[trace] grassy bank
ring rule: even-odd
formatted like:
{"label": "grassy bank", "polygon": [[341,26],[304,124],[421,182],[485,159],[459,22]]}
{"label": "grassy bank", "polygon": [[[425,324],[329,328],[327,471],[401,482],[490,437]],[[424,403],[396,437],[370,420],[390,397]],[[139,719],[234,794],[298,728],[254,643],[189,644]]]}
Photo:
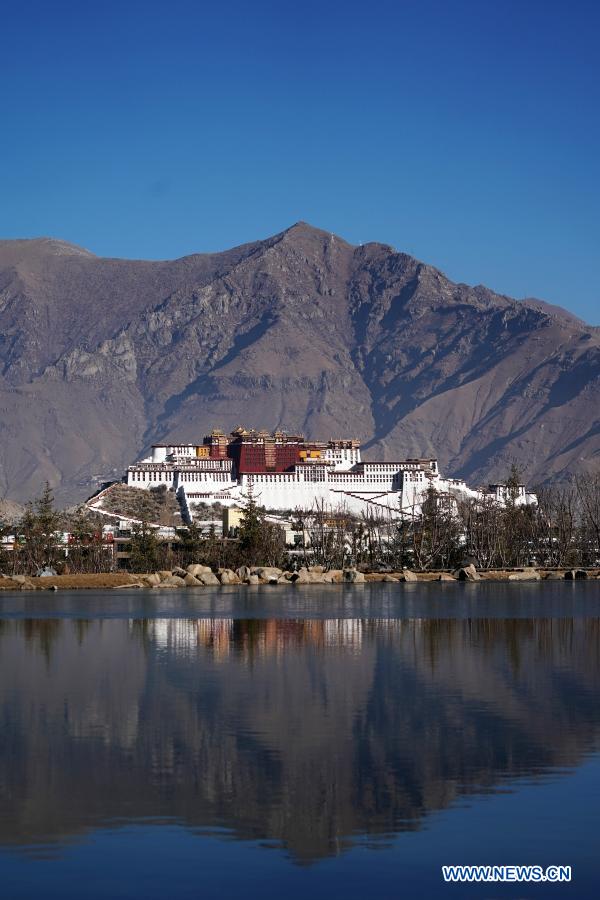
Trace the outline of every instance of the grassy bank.
{"label": "grassy bank", "polygon": [[96,589],[120,587],[130,585],[139,581],[139,576],[134,576],[126,572],[116,573],[82,574],[74,575],[61,575],[39,578],[22,576],[0,577],[0,590],[26,590],[35,589],[42,590],[65,589]]}

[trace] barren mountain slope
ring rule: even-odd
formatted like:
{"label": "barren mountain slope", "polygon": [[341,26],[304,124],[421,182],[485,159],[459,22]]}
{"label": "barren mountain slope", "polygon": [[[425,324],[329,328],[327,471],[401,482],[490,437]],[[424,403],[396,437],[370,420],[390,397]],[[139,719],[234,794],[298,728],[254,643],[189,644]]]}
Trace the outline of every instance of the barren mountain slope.
{"label": "barren mountain slope", "polygon": [[518,302],[481,288],[454,284],[433,268],[377,243],[354,248],[339,238],[301,223],[277,236],[222,253],[155,262],[102,259],[71,245],[49,240],[0,241],[0,494],[21,500],[38,491],[47,477],[63,501],[90,494],[98,480],[115,477],[154,440],[196,440],[214,425],[229,428],[239,424],[296,429],[320,438],[341,434],[362,438],[371,458],[437,453],[444,468],[475,483],[504,475],[513,459],[522,464],[533,482],[597,465],[600,454],[600,334],[567,312],[535,300]]}

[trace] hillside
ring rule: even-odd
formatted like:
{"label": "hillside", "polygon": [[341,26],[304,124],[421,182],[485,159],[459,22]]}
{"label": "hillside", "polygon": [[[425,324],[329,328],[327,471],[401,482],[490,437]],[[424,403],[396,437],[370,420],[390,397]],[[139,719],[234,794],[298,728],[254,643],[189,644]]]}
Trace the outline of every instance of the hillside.
{"label": "hillside", "polygon": [[388,458],[437,453],[444,469],[476,483],[503,476],[513,460],[521,464],[533,482],[596,466],[600,458],[600,333],[567,312],[538,300],[516,301],[480,286],[455,285],[436,269],[380,243],[354,247],[335,236],[300,223],[281,234],[222,253],[155,262],[104,259],[66,243],[47,239],[0,242],[0,494],[20,501],[38,492],[45,478],[53,484],[61,501],[79,500],[93,492],[99,482],[116,477],[154,441],[196,440],[212,427],[232,428],[241,422],[259,427],[299,429],[316,438],[347,434],[364,440],[366,456]]}
{"label": "hillside", "polygon": [[182,525],[180,509],[173,490],[168,490],[165,485],[153,487],[148,490],[128,486],[121,483],[115,483],[102,493],[99,499],[94,497],[92,509],[112,514],[144,521],[150,523],[173,527],[177,527]]}

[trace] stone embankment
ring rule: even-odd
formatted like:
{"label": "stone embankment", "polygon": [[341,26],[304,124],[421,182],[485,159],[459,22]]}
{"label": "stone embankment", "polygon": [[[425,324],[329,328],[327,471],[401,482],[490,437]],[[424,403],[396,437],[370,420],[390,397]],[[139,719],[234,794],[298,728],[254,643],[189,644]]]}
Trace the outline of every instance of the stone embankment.
{"label": "stone embankment", "polygon": [[128,572],[34,577],[20,575],[0,576],[0,590],[26,590],[155,588],[160,589],[229,585],[330,584],[360,584],[372,582],[398,583],[435,582],[483,582],[488,581],[533,582],[545,580],[559,580],[576,581],[600,578],[600,569],[548,570],[528,567],[518,570],[477,570],[474,565],[464,566],[452,572],[416,572],[406,569],[396,572],[363,573],[354,568],[326,570],[323,566],[302,567],[297,571],[282,570],[276,567],[258,566],[254,567],[242,566],[235,570],[224,568],[213,571],[209,566],[193,564],[184,569],[161,570],[150,574],[132,574]]}

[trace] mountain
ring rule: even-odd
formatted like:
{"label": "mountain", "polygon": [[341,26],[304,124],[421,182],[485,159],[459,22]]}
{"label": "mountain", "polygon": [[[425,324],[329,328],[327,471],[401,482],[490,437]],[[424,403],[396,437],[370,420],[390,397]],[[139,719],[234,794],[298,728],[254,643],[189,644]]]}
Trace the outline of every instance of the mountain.
{"label": "mountain", "polygon": [[0,241],[0,495],[20,501],[35,494],[47,478],[62,502],[85,498],[100,481],[120,476],[124,467],[156,441],[196,441],[214,426],[230,429],[241,423],[258,427],[300,429],[311,437],[350,436],[360,438],[370,459],[437,454],[444,469],[475,484],[503,477],[514,460],[532,483],[596,467],[600,458],[600,332],[567,312],[538,300],[517,301],[482,287],[453,283],[435,268],[377,242],[358,247],[301,222],[280,234],[221,253],[194,255],[171,261],[136,261],[100,258],[79,247],[48,239]]}

